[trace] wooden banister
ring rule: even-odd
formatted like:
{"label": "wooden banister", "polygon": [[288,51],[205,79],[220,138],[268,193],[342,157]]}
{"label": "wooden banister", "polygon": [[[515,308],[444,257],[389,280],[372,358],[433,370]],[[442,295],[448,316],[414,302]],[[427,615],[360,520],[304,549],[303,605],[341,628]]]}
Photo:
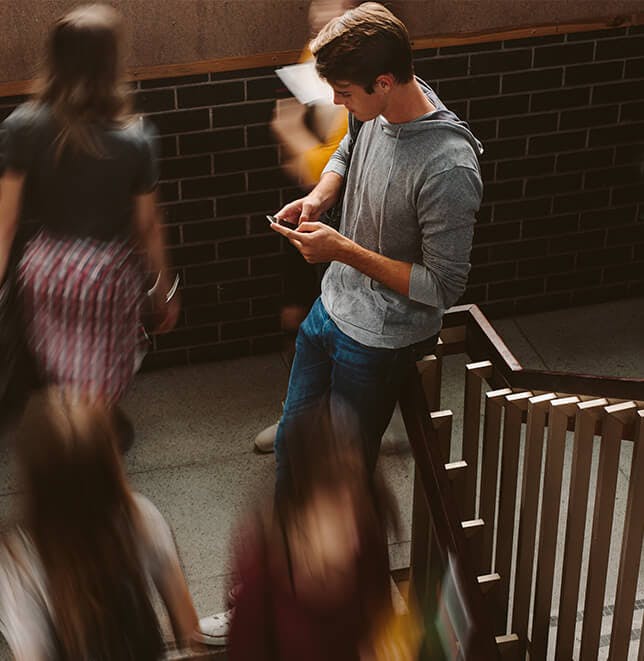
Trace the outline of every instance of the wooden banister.
{"label": "wooden banister", "polygon": [[466,326],[465,340],[452,343],[443,341],[442,350],[444,355],[465,353],[474,361],[489,360],[507,385],[514,389],[575,394],[644,402],[644,378],[631,378],[607,376],[599,376],[547,370],[524,369],[506,345],[477,305],[466,305],[452,308],[444,316],[444,329],[450,329],[460,326]]}
{"label": "wooden banister", "polygon": [[[426,506],[431,513],[432,536],[440,553],[443,567],[450,567],[450,557],[455,560],[453,565],[454,581],[462,591],[464,609],[473,624],[467,640],[459,641],[465,651],[463,657],[469,660],[491,661],[500,658],[481,591],[478,589],[476,576],[471,567],[465,560],[468,556],[466,541],[455,502],[452,495],[436,430],[432,424],[424,390],[418,370],[414,369],[409,376],[400,400],[401,411],[416,463],[417,475],[421,483]],[[419,596],[420,604],[425,607],[425,594]],[[436,594],[429,594],[427,599],[436,600]]]}
{"label": "wooden banister", "polygon": [[[416,464],[413,520],[424,521],[423,538],[412,535],[412,573],[425,567],[423,579],[414,584],[422,605],[433,607],[439,618],[446,610],[440,599],[440,572],[452,571],[465,619],[472,622],[472,637],[452,621],[443,637],[466,659],[514,658],[572,658],[576,626],[582,608],[581,658],[597,658],[605,601],[611,531],[615,520],[622,543],[609,658],[622,658],[628,649],[644,532],[642,496],[644,489],[644,379],[611,377],[524,369],[475,304],[449,309],[435,356],[422,360],[408,381],[400,403]],[[465,353],[473,361],[465,369],[462,457],[450,456],[451,412],[438,411],[442,356]],[[627,508],[623,521],[615,513],[616,481],[621,448],[632,440],[633,447]],[[581,551],[591,537],[588,576],[583,569]],[[595,492],[592,532],[586,521],[592,488]],[[556,640],[553,627],[553,594],[559,593]],[[596,475],[591,471],[593,447],[599,450]],[[577,605],[583,581],[586,604]],[[644,644],[640,644],[639,658],[644,661]],[[481,401],[486,403],[481,419]]]}

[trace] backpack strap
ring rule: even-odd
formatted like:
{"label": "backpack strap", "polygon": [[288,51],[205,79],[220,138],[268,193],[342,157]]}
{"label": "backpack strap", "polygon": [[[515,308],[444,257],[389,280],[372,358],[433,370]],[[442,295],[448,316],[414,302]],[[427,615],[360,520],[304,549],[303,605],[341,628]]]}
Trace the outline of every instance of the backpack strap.
{"label": "backpack strap", "polygon": [[361,128],[364,122],[359,120],[351,113],[349,113],[348,118],[348,127],[350,139],[349,144],[349,154],[351,158],[353,150],[356,141]]}
{"label": "backpack strap", "polygon": [[363,122],[359,120],[350,112],[348,118],[349,148],[348,161],[346,165],[346,173],[342,183],[340,193],[337,201],[335,205],[322,215],[321,221],[337,230],[340,225],[343,202],[346,185],[346,179],[351,162],[354,147],[361,129]]}

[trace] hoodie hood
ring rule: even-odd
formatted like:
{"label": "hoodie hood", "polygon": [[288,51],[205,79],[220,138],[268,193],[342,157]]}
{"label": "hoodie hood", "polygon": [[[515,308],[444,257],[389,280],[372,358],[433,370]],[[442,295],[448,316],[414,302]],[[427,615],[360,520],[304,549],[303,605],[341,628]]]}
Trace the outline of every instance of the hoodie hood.
{"label": "hoodie hood", "polygon": [[466,137],[480,158],[483,153],[483,147],[480,141],[473,135],[467,122],[459,118],[453,111],[449,110],[436,94],[432,88],[420,78],[414,77],[425,95],[436,109],[412,121],[398,124],[389,123],[383,116],[379,118],[383,132],[397,139],[403,140],[425,130],[430,126],[440,127],[454,130]]}

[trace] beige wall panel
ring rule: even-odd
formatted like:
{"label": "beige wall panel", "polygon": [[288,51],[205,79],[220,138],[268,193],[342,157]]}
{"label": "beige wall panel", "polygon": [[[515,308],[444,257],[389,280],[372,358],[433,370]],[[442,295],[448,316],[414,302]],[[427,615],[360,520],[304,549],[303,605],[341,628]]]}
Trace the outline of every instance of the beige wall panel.
{"label": "beige wall panel", "polygon": [[[179,64],[297,50],[306,42],[308,0],[112,0],[112,4],[124,14],[128,30],[127,54],[129,67],[144,67]],[[635,13],[644,11],[642,0],[396,0],[393,4],[397,12],[407,23],[413,37],[488,33],[522,27],[591,21],[596,19],[621,18],[630,21]],[[72,0],[0,0],[0,15],[3,31],[0,43],[0,83],[31,79],[37,70],[48,26],[63,12],[79,3]]]}

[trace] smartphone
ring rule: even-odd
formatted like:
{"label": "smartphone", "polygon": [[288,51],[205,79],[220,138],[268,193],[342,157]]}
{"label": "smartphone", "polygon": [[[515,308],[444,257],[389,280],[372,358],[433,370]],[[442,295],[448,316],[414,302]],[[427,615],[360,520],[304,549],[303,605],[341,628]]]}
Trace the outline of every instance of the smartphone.
{"label": "smartphone", "polygon": [[283,219],[279,219],[272,215],[266,215],[266,219],[267,218],[271,224],[276,223],[285,227],[292,230],[297,230],[298,225],[290,222]]}

